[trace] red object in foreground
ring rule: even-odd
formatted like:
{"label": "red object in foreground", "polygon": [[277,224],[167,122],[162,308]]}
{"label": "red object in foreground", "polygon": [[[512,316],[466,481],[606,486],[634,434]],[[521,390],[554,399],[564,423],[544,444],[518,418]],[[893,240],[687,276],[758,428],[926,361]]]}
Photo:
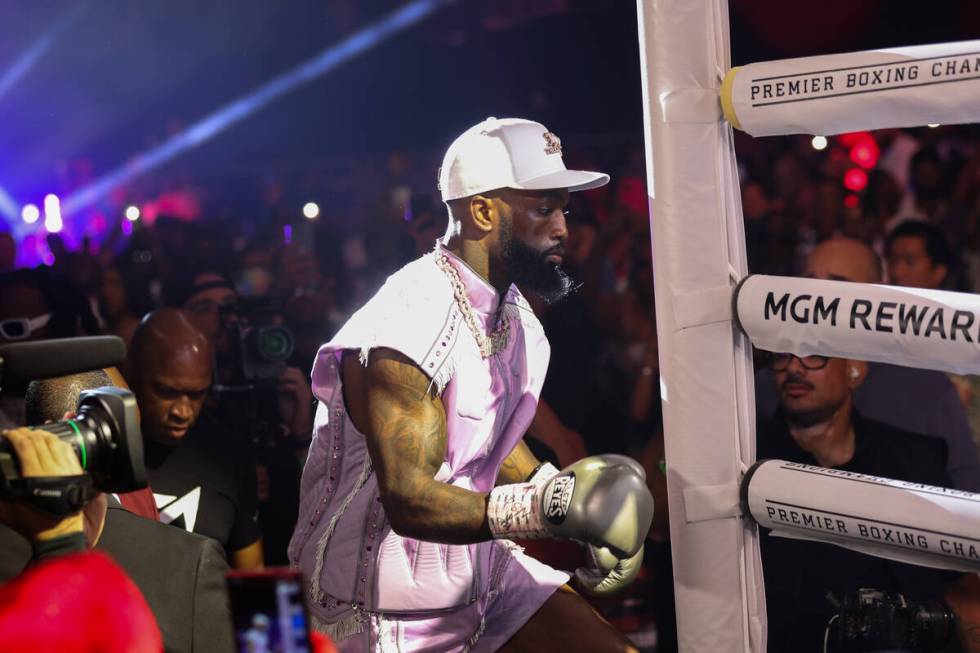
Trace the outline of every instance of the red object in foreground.
{"label": "red object in foreground", "polygon": [[313,646],[313,653],[337,653],[337,650],[329,637],[318,632],[312,631],[310,633],[310,639]]}
{"label": "red object in foreground", "polygon": [[109,557],[100,552],[88,552],[57,558],[30,568],[13,580],[0,587],[0,653],[147,653],[162,652],[162,639],[154,617],[137,587]]}

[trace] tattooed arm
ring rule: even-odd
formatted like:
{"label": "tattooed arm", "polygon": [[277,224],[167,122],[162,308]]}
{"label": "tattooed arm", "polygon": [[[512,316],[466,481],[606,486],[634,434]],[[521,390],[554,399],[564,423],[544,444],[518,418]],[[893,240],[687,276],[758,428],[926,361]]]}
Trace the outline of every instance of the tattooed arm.
{"label": "tattooed arm", "polygon": [[541,463],[530,450],[523,438],[503,462],[497,476],[496,485],[501,485],[515,483],[522,483],[527,481]]}
{"label": "tattooed arm", "polygon": [[946,587],[945,600],[956,616],[958,636],[963,650],[968,653],[975,653],[980,652],[980,580],[976,573],[964,574]]}
{"label": "tattooed arm", "polygon": [[378,479],[381,499],[392,527],[399,535],[435,542],[463,544],[489,540],[491,536],[486,516],[487,494],[470,491],[434,479],[446,456],[447,427],[444,408],[440,399],[429,392],[430,380],[411,360],[396,351],[382,348],[371,351],[368,366],[359,365],[356,353],[348,352],[343,361],[345,399],[352,422],[366,437],[371,460]]}

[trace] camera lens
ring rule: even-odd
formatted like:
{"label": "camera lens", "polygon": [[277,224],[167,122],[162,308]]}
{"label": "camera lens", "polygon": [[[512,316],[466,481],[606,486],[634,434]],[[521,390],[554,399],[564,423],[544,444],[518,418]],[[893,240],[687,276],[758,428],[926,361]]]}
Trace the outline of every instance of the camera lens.
{"label": "camera lens", "polygon": [[277,326],[258,327],[256,335],[256,349],[261,358],[271,362],[285,361],[293,353],[293,339],[291,333],[285,328]]}
{"label": "camera lens", "polygon": [[128,492],[146,487],[147,483],[143,455],[142,438],[136,411],[135,396],[129,391],[112,387],[106,387],[81,393],[76,418],[37,427],[51,433],[72,446],[84,471],[90,473],[97,489],[109,492]]}

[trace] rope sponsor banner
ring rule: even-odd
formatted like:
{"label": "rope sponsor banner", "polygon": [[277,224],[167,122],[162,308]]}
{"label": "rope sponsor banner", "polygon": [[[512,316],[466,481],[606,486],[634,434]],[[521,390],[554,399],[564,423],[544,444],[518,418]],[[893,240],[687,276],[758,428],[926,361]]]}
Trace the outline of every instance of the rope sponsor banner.
{"label": "rope sponsor banner", "polygon": [[760,526],[772,529],[772,535],[827,542],[871,555],[924,566],[970,572],[980,570],[980,495],[963,491],[778,460],[766,460],[755,463],[742,480],[741,489],[743,508]]}
{"label": "rope sponsor banner", "polygon": [[799,355],[819,354],[836,357],[874,361],[967,374],[980,374],[980,295],[870,284],[775,276],[753,275],[746,278],[736,290],[735,309],[737,320],[756,348]]}
{"label": "rope sponsor banner", "polygon": [[980,122],[980,40],[909,47],[756,63],[728,70],[721,89],[721,102],[725,117],[733,126],[755,136],[803,133],[825,135],[868,129],[921,126],[934,123],[950,124]]}

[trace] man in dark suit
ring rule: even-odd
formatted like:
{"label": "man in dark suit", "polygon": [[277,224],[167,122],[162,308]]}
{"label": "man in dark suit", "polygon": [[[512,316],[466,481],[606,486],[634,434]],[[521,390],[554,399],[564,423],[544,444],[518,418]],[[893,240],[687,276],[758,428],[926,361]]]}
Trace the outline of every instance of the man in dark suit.
{"label": "man in dark suit", "polygon": [[[89,545],[110,554],[140,589],[157,620],[167,653],[230,653],[235,650],[231,615],[224,578],[228,566],[221,546],[213,539],[191,533],[129,513],[114,497],[102,495],[107,501],[94,500],[85,508],[86,530]],[[29,397],[37,398],[39,405],[27,407],[43,421],[58,419],[75,408],[80,391],[111,384],[105,373],[95,372],[33,382]],[[32,550],[29,542],[11,529],[0,526],[0,582],[5,582],[22,571],[31,562]]]}

